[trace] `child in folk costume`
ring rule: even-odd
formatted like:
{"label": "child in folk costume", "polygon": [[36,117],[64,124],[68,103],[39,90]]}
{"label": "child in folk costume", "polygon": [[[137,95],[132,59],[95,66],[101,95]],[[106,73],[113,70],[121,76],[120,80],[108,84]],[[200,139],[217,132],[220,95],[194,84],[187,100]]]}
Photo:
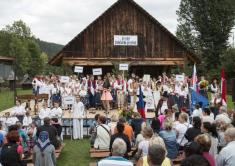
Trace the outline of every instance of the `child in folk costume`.
{"label": "child in folk costume", "polygon": [[118,75],[118,77],[117,81],[116,81],[114,86],[117,92],[117,99],[118,107],[119,111],[121,109],[123,109],[125,100],[126,87],[126,83],[122,76],[120,75]]}
{"label": "child in folk costume", "polygon": [[71,112],[71,116],[73,119],[73,138],[76,139],[83,139],[83,119],[85,115],[84,110],[84,104],[80,101],[80,97],[78,96],[76,96],[76,102],[73,104]]}
{"label": "child in folk costume", "polygon": [[130,104],[131,106],[136,104],[136,102],[134,100],[134,96],[136,95],[138,87],[138,83],[137,83],[135,78],[132,78],[132,80],[130,84],[128,86],[128,90],[130,98]]}
{"label": "child in folk costume", "polygon": [[101,96],[103,88],[103,82],[101,76],[98,76],[98,79],[96,81],[96,93],[95,91],[96,95],[95,100],[96,106],[101,106],[102,105],[101,100]]}
{"label": "child in folk costume", "polygon": [[110,85],[109,78],[105,77],[103,85],[103,89],[102,93],[101,100],[105,109],[106,114],[109,113],[110,107],[110,100],[111,102],[113,98],[112,97],[110,91]]}
{"label": "child in folk costume", "polygon": [[95,95],[96,85],[96,80],[95,82],[94,77],[92,74],[90,78],[88,81],[88,90],[89,100],[89,104],[90,108],[95,108],[95,97],[96,93]]}
{"label": "child in folk costume", "polygon": [[153,95],[155,108],[157,108],[157,105],[161,97],[161,89],[162,91],[161,82],[160,81],[156,81],[155,78],[152,83],[152,85]]}
{"label": "child in folk costume", "polygon": [[26,116],[24,116],[23,123],[23,127],[25,127],[26,131],[28,130],[29,126],[32,122],[32,119],[30,115],[30,112],[26,112]]}
{"label": "child in folk costume", "polygon": [[39,117],[41,121],[41,125],[45,124],[44,123],[43,119],[46,117],[50,117],[50,108],[48,108],[48,106],[46,102],[44,101],[42,105],[42,107],[39,112]]}
{"label": "child in folk costume", "polygon": [[54,108],[51,110],[49,116],[50,114],[50,118],[58,118],[59,120],[60,125],[61,123],[61,121],[63,113],[62,109],[59,107],[59,102],[55,101],[57,102],[54,102]]}

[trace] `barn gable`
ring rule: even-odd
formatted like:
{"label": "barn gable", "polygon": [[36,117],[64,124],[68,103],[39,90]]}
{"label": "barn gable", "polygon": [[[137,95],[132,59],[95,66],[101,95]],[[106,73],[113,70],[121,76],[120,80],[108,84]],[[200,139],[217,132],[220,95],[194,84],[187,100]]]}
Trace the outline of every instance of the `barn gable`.
{"label": "barn gable", "polygon": [[[50,64],[55,65],[59,65],[62,63],[67,63],[71,65],[98,65],[112,65],[112,61],[125,61],[131,63],[135,63],[135,65],[143,65],[151,63],[151,65],[183,65],[187,59],[195,63],[200,61],[194,53],[189,50],[171,33],[154,18],[134,1],[132,0],[119,0],[115,3],[93,22],[73,39],[56,55],[50,60]],[[138,46],[114,46],[114,35],[136,35],[138,38]],[[89,60],[93,60],[93,62],[88,62]],[[103,64],[99,64],[101,60]]]}

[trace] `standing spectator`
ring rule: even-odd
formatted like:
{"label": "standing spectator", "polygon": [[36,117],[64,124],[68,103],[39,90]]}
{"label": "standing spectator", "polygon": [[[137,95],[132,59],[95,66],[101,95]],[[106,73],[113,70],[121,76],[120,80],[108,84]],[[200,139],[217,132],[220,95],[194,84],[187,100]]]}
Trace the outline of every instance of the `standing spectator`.
{"label": "standing spectator", "polygon": [[219,109],[219,115],[217,115],[215,119],[216,123],[219,122],[223,121],[224,123],[229,124],[231,123],[231,119],[229,117],[227,113],[227,108],[225,106],[221,106]]}
{"label": "standing spectator", "polygon": [[160,131],[159,135],[162,137],[165,143],[167,150],[168,154],[167,152],[167,157],[171,159],[173,159],[177,157],[178,152],[176,136],[176,131],[172,129],[172,125],[173,123],[170,119],[166,119],[164,123],[164,130]]}
{"label": "standing spectator", "polygon": [[6,135],[7,141],[7,143],[3,145],[1,152],[0,159],[2,165],[5,166],[26,166],[26,164],[23,164],[22,160],[21,160],[23,152],[23,148],[22,146],[17,144],[20,140],[20,135],[19,137],[18,131],[14,130],[12,130]]}
{"label": "standing spectator", "polygon": [[56,161],[55,150],[54,146],[50,143],[49,136],[48,132],[44,131],[41,131],[39,135],[36,146],[34,146],[33,151],[33,162],[35,166],[54,166],[56,165]]}
{"label": "standing spectator", "polygon": [[124,140],[126,144],[127,150],[124,156],[126,158],[128,158],[128,154],[131,150],[131,144],[129,139],[128,136],[123,133],[124,131],[124,124],[123,124],[119,122],[117,124],[117,133],[111,136],[110,147],[110,151],[111,151],[113,143],[115,140],[115,139],[120,138]]}
{"label": "standing spectator", "polygon": [[72,115],[71,116],[73,119],[73,138],[76,139],[83,139],[83,119],[85,116],[84,108],[84,104],[80,101],[80,97],[78,96],[76,96],[76,102],[73,104],[71,112]]}
{"label": "standing spectator", "polygon": [[100,114],[98,122],[99,124],[96,129],[96,138],[94,144],[94,148],[99,149],[109,149],[110,141],[110,129],[108,125],[106,125],[106,117],[101,115]]}
{"label": "standing spectator", "polygon": [[187,142],[190,142],[194,141],[194,138],[200,134],[201,134],[201,120],[200,118],[196,116],[197,117],[193,117],[192,124],[193,122],[193,127],[188,129],[185,134],[185,138],[189,141]]}
{"label": "standing spectator", "polygon": [[235,146],[235,128],[230,128],[226,130],[225,135],[225,139],[227,143],[227,144],[221,151],[216,159],[216,165],[219,166],[233,166],[235,162],[235,152],[234,154]]}
{"label": "standing spectator", "polygon": [[112,145],[112,151],[111,149],[112,155],[112,156],[106,158],[101,160],[101,161],[98,162],[98,166],[108,166],[112,165],[119,166],[133,166],[133,163],[129,161],[123,157],[125,154],[127,150],[126,144],[123,140],[123,139],[118,138],[116,139],[115,140]]}
{"label": "standing spectator", "polygon": [[45,131],[47,131],[49,135],[49,139],[52,144],[57,150],[60,146],[60,142],[57,139],[58,135],[57,133],[57,129],[49,123],[51,122],[50,118],[46,117],[45,119],[44,117],[44,125],[43,125],[39,127],[38,127],[37,131],[36,136],[39,137],[40,132]]}

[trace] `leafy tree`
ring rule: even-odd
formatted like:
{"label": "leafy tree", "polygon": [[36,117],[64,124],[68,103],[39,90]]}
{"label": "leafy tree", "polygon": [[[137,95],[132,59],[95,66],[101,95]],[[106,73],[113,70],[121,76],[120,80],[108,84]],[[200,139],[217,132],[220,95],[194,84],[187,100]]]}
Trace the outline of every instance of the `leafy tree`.
{"label": "leafy tree", "polygon": [[229,35],[234,24],[235,12],[235,8],[233,0],[181,0],[180,8],[177,12],[178,18],[178,25],[176,34],[183,43],[191,49],[195,50],[201,56],[204,69],[208,69],[219,68],[221,64],[221,56],[228,46],[228,41]]}
{"label": "leafy tree", "polygon": [[227,74],[225,74],[227,78],[230,78],[235,77],[235,66],[234,68],[235,64],[235,48],[229,48],[227,51],[226,50],[222,56],[222,65],[224,66],[225,72]]}
{"label": "leafy tree", "polygon": [[11,34],[17,35],[17,36],[25,38],[31,38],[32,36],[30,28],[21,20],[17,21],[16,21],[11,25],[7,25],[3,30]]}

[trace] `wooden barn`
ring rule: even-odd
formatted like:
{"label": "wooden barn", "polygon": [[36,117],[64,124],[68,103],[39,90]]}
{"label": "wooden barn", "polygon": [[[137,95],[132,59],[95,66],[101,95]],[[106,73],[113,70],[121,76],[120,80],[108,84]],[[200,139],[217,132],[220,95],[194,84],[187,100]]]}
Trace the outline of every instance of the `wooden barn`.
{"label": "wooden barn", "polygon": [[91,73],[91,69],[97,67],[102,67],[103,73],[107,72],[111,72],[114,67],[121,63],[129,63],[129,72],[134,72],[140,75],[144,73],[156,75],[164,71],[170,71],[170,69],[177,67],[183,68],[188,62],[193,63],[198,63],[200,60],[193,52],[189,50],[170,32],[153,17],[133,0],[118,0],[100,16],[66,45],[65,45],[63,49],[52,58],[49,63],[52,65],[57,65],[68,64],[72,66],[84,66],[84,73]]}

